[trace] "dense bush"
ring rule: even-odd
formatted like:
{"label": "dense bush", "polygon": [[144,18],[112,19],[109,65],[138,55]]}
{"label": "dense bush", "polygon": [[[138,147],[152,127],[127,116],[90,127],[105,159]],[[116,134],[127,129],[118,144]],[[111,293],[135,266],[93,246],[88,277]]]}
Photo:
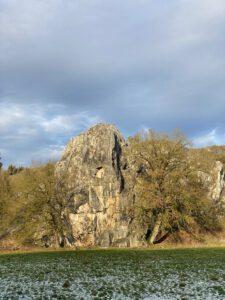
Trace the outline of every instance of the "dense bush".
{"label": "dense bush", "polygon": [[55,188],[54,163],[46,163],[48,164],[29,168],[22,169],[18,172],[15,172],[13,177],[11,172],[2,170],[0,174],[0,202],[1,216],[0,229],[2,233],[6,232],[13,233],[13,236],[22,243],[34,243],[36,233],[45,233],[52,234],[54,230],[52,207],[52,203],[51,202],[54,196]]}
{"label": "dense bush", "polygon": [[165,134],[158,134],[152,131],[148,131],[129,139],[129,144],[131,155],[136,164],[139,169],[136,186],[136,191],[137,199],[135,209],[137,215],[141,222],[148,225],[148,232],[146,237],[150,244],[164,241],[171,234],[182,230],[194,235],[194,232],[201,230],[215,232],[221,228],[220,216],[221,208],[208,197],[208,187],[205,185],[203,176],[199,176],[199,170],[209,172],[212,168],[214,160],[212,155],[202,155],[201,151],[190,151],[189,143],[186,140],[183,135],[178,132],[170,136]]}

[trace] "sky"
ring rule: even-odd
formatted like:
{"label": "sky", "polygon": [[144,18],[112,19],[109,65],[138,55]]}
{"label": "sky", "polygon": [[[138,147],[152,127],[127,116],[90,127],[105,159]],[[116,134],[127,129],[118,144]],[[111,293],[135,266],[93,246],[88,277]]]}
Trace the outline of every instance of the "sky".
{"label": "sky", "polygon": [[115,124],[126,137],[145,128],[152,128],[158,131],[170,131],[178,127],[193,141],[194,145],[200,147],[213,144],[225,144],[225,0],[60,0],[0,0],[0,154],[4,164],[28,165],[33,161],[42,161],[59,158],[66,143],[73,137],[96,123],[103,122]]}

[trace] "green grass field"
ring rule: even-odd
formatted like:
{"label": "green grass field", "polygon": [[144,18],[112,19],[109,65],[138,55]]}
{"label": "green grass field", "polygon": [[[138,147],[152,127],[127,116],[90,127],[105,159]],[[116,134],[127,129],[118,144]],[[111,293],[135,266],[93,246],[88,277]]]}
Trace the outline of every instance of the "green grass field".
{"label": "green grass field", "polygon": [[225,299],[225,248],[213,248],[211,249],[188,249],[166,250],[87,250],[75,251],[17,254],[6,254],[0,255],[0,299],[124,299]]}

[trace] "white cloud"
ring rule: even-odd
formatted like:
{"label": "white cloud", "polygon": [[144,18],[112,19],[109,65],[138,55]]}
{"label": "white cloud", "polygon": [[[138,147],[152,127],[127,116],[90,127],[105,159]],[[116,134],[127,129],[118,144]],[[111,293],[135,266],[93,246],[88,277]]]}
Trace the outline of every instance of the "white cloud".
{"label": "white cloud", "polygon": [[196,147],[204,147],[214,145],[225,145],[225,134],[223,134],[219,133],[217,128],[214,129],[207,133],[197,137],[193,139],[193,145]]}
{"label": "white cloud", "polygon": [[0,134],[3,134],[9,130],[14,129],[14,133],[18,133],[20,135],[33,135],[41,130],[46,133],[59,134],[67,134],[90,126],[95,123],[100,122],[99,117],[93,116],[88,112],[80,112],[76,114],[73,113],[69,114],[65,112],[60,112],[63,106],[57,106],[51,105],[51,113],[50,113],[48,105],[40,107],[39,105],[33,105],[35,104],[28,105],[15,103],[11,103],[6,101],[0,104],[1,117],[0,120]]}
{"label": "white cloud", "polygon": [[46,132],[56,134],[64,134],[62,133],[68,134],[72,133],[72,132],[80,130],[82,128],[86,128],[94,124],[99,122],[101,120],[97,117],[94,117],[90,116],[90,114],[86,112],[82,112],[78,114],[64,115],[57,115],[55,116],[51,119],[46,119],[42,121],[40,125],[41,125]]}
{"label": "white cloud", "polygon": [[97,116],[93,116],[88,112],[82,112],[75,114],[69,114],[63,111],[63,106],[51,105],[51,112],[50,114],[48,105],[40,107],[37,105],[27,105],[15,103],[5,102],[0,104],[1,117],[0,122],[0,153],[5,163],[28,164],[31,160],[40,161],[59,158],[63,148],[68,140],[79,132],[100,121],[100,120]]}
{"label": "white cloud", "polygon": [[64,145],[59,145],[55,144],[57,145],[47,145],[35,150],[32,154],[30,158],[30,161],[36,162],[40,163],[45,162],[49,160],[53,161],[57,161],[61,156],[64,149]]}

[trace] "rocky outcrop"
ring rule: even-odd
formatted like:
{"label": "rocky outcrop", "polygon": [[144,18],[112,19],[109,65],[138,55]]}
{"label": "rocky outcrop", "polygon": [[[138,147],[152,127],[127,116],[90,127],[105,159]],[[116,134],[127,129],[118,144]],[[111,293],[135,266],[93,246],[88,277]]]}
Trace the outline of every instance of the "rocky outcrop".
{"label": "rocky outcrop", "polygon": [[[102,124],[98,124],[87,131],[72,139],[67,146],[62,157],[61,161],[57,163],[56,169],[56,173],[58,180],[67,192],[64,203],[61,207],[61,216],[64,226],[62,232],[66,244],[77,246],[96,246],[107,247],[111,246],[126,247],[145,246],[145,235],[148,229],[138,225],[130,212],[130,208],[134,205],[135,197],[134,187],[138,170],[135,169],[134,165],[127,154],[127,146],[126,142],[119,131],[112,125]],[[223,165],[219,160],[208,174],[201,172],[209,191],[209,196],[214,202],[225,202],[225,177]]]}
{"label": "rocky outcrop", "polygon": [[98,245],[103,247],[114,246],[121,246],[123,247],[143,245],[144,241],[143,237],[144,233],[136,228],[132,218],[129,212],[129,208],[134,198],[132,190],[132,170],[128,165],[128,161],[125,155],[126,149],[126,142],[118,130],[113,125],[99,124],[71,140],[66,148],[62,158],[56,167],[56,173],[59,180],[63,180],[70,195],[64,208],[63,213],[71,227],[74,245],[79,246],[89,246]]}
{"label": "rocky outcrop", "polygon": [[211,170],[208,172],[199,171],[199,175],[203,180],[205,186],[208,190],[208,197],[213,201],[217,203],[224,204],[225,204],[225,175],[223,163],[219,161],[215,161]]}
{"label": "rocky outcrop", "polygon": [[219,203],[223,205],[225,204],[225,176],[224,167],[221,161],[216,161],[212,169],[208,174],[204,173],[203,177],[205,181],[205,183],[209,190],[209,198],[213,200],[214,202]]}
{"label": "rocky outcrop", "polygon": [[223,164],[219,161],[216,161],[213,169],[211,175],[210,195],[210,197],[213,201],[220,202],[224,204],[225,202],[225,177],[224,168]]}

